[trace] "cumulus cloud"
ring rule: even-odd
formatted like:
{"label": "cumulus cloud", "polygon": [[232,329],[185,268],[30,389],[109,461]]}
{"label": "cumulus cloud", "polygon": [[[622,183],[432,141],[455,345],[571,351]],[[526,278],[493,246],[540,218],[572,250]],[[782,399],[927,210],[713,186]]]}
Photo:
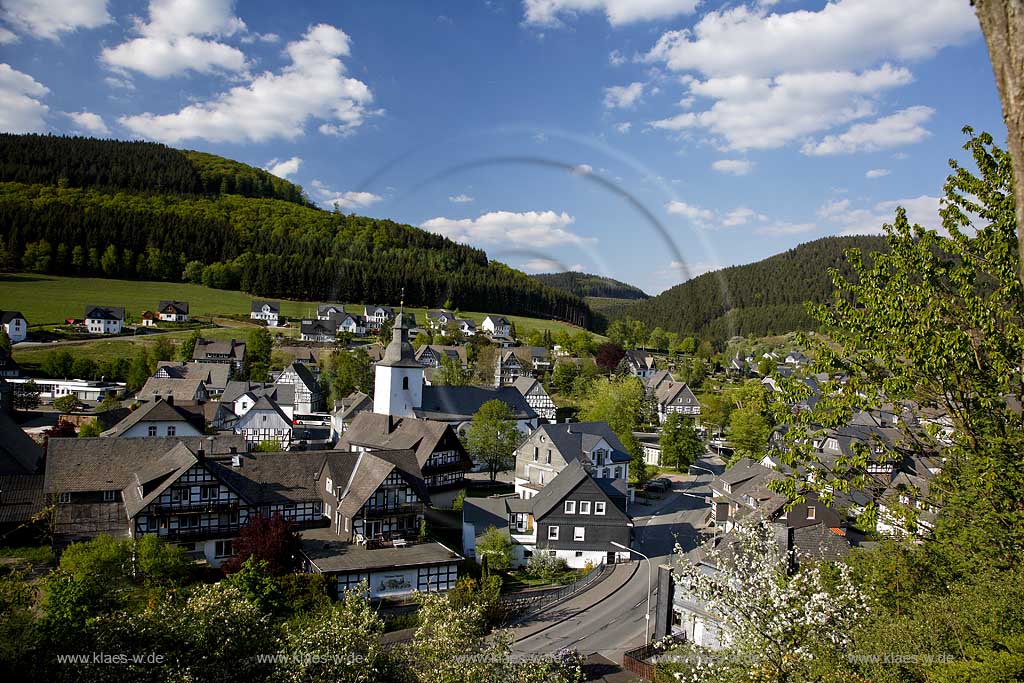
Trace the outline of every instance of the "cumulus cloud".
{"label": "cumulus cloud", "polygon": [[725,227],[733,227],[746,224],[754,220],[763,221],[769,220],[766,216],[746,207],[737,207],[724,215],[721,220],[721,225]]}
{"label": "cumulus cloud", "polygon": [[618,108],[632,108],[640,99],[643,93],[644,85],[642,82],[634,82],[625,86],[612,86],[604,89],[604,106],[609,109]]}
{"label": "cumulus cloud", "polygon": [[635,22],[657,20],[692,13],[701,0],[524,0],[524,22],[528,24],[551,27],[561,26],[563,19],[577,14],[600,11],[604,13],[611,26],[619,26]]}
{"label": "cumulus cloud", "polygon": [[[16,31],[51,40],[58,40],[60,34],[77,30],[96,28],[111,22],[112,18],[107,11],[107,0],[4,0],[0,7],[0,19],[12,26]],[[0,42],[15,42],[12,40],[0,40]]]}
{"label": "cumulus cloud", "polygon": [[677,200],[674,200],[667,203],[664,207],[669,214],[682,215],[688,219],[698,227],[703,228],[708,228],[710,223],[715,217],[715,213],[708,209]]}
{"label": "cumulus cloud", "polygon": [[324,207],[336,207],[340,209],[349,209],[364,208],[380,201],[384,198],[371,192],[361,191],[352,191],[338,192],[333,190],[320,180],[314,179],[311,184],[313,195]]}
{"label": "cumulus cloud", "polygon": [[709,12],[692,28],[664,33],[646,57],[648,61],[663,62],[673,71],[695,71],[711,76],[747,75],[753,77],[767,77],[786,72],[862,69],[884,59],[914,60],[929,57],[944,47],[961,43],[979,32],[978,23],[970,4],[954,0],[838,0],[827,4],[819,11],[800,10],[777,14],[742,5]]}
{"label": "cumulus cloud", "polygon": [[286,50],[292,62],[277,73],[266,72],[254,77],[248,84],[235,87],[208,101],[191,104],[175,113],[161,115],[148,113],[120,118],[121,123],[138,135],[173,144],[192,139],[202,139],[217,142],[259,142],[274,138],[294,139],[304,133],[305,124],[311,119],[325,120],[320,129],[322,133],[351,134],[371,113],[367,108],[374,97],[365,82],[345,76],[345,67],[339,58],[350,55],[350,39],[342,30],[326,24],[320,24],[309,29],[302,39],[288,44]]}
{"label": "cumulus cloud", "polygon": [[457,195],[449,196],[449,201],[453,203],[470,203],[474,201],[473,197],[466,194],[459,194]]}
{"label": "cumulus cloud", "polygon": [[926,106],[914,106],[899,111],[869,123],[857,123],[841,134],[827,136],[819,142],[808,142],[803,147],[803,154],[818,156],[870,151],[916,143],[932,134],[922,126],[934,113],[934,109]]}
{"label": "cumulus cloud", "polygon": [[577,165],[572,169],[571,173],[574,175],[590,175],[594,170],[592,166],[586,163]]}
{"label": "cumulus cloud", "polygon": [[9,64],[3,63],[0,67],[0,131],[15,133],[44,132],[46,128],[44,118],[50,108],[40,100],[49,93],[49,89],[27,74],[13,69]]}
{"label": "cumulus cloud", "polygon": [[748,174],[753,168],[754,162],[748,160],[736,159],[721,159],[712,163],[713,170],[724,173],[740,176]]}
{"label": "cumulus cloud", "polygon": [[941,220],[939,214],[941,198],[922,194],[921,196],[879,202],[871,206],[856,206],[848,199],[828,201],[819,208],[818,215],[829,223],[842,234],[881,234],[883,224],[892,223],[898,206],[906,209],[908,218],[911,224],[916,223],[931,229],[941,230]]}
{"label": "cumulus cloud", "polygon": [[632,127],[632,123],[628,122],[622,122],[615,125],[615,130],[621,134],[625,134],[629,132]]}
{"label": "cumulus cloud", "polygon": [[768,221],[768,217],[748,207],[740,206],[727,211],[714,210],[676,200],[666,204],[665,208],[668,213],[683,216],[691,221],[695,227],[705,230],[734,227],[748,224],[753,222],[764,223]]}
{"label": "cumulus cloud", "polygon": [[0,27],[0,45],[11,44],[19,42],[18,36],[14,33],[6,28]]}
{"label": "cumulus cloud", "polygon": [[890,175],[890,169],[880,169],[870,169],[865,173],[865,177],[869,179],[875,179],[883,177]]}
{"label": "cumulus cloud", "polygon": [[660,64],[677,73],[689,96],[706,103],[703,109],[652,122],[652,127],[677,131],[703,129],[711,132],[717,145],[735,150],[777,148],[877,114],[878,104],[884,91],[910,83],[913,77],[907,68],[889,63],[928,58],[946,46],[960,44],[978,33],[978,23],[969,4],[954,0],[834,0],[818,11],[800,10],[778,13],[764,5],[739,5],[708,12],[691,28],[664,33],[643,59],[649,63]]}
{"label": "cumulus cloud", "polygon": [[295,156],[285,160],[271,159],[263,168],[274,175],[284,179],[291,175],[295,174],[299,169],[302,162],[301,157]]}
{"label": "cumulus cloud", "polygon": [[593,240],[581,236],[568,229],[576,221],[569,213],[547,210],[522,212],[494,211],[483,214],[474,219],[463,219],[459,220],[442,217],[433,218],[421,224],[421,228],[447,237],[457,242],[476,244],[495,244],[502,243],[527,244],[538,248],[569,244],[580,244]]}
{"label": "cumulus cloud", "polygon": [[612,51],[609,55],[609,64],[613,66],[620,66],[626,63],[627,61],[626,57],[624,56],[622,52],[616,49]]}
{"label": "cumulus cloud", "polygon": [[101,116],[91,112],[84,110],[80,112],[65,112],[65,114],[72,122],[76,130],[86,134],[102,136],[108,136],[110,133],[109,129]]}
{"label": "cumulus cloud", "polygon": [[140,72],[155,78],[164,78],[192,71],[197,73],[238,72],[246,68],[247,64],[244,54],[238,48],[210,38],[233,35],[245,30],[245,23],[233,13],[233,0],[151,0],[149,4],[149,22],[136,21],[136,30],[141,36],[101,51],[101,60],[111,67]]}
{"label": "cumulus cloud", "polygon": [[878,68],[860,73],[846,71],[785,74],[772,78],[753,78],[743,75],[692,81],[688,87],[693,95],[714,100],[710,108],[699,112],[686,112],[669,118],[650,122],[653,128],[675,131],[690,129],[706,129],[724,139],[724,147],[736,150],[777,148],[807,136],[875,113],[874,98],[886,90],[911,83],[912,75],[907,69],[886,64]]}

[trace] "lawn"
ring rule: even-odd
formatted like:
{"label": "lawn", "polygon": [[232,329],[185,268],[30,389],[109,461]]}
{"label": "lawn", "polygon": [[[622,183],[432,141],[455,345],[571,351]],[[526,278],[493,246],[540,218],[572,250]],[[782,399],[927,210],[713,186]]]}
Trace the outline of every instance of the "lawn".
{"label": "lawn", "polygon": [[[84,307],[92,303],[124,307],[131,320],[137,320],[143,311],[155,309],[160,300],[176,299],[189,302],[191,317],[206,317],[225,315],[248,315],[253,297],[243,292],[214,289],[192,284],[163,282],[130,281],[96,278],[76,278],[31,274],[0,274],[0,310],[21,310],[32,327],[58,324],[67,318],[84,316]],[[549,329],[553,333],[561,330],[576,331],[580,329],[566,323],[511,315],[505,315],[516,327],[518,333],[523,336],[534,329]],[[281,300],[281,313],[288,318],[315,317],[317,302]],[[488,312],[460,312],[480,324]],[[425,323],[426,308],[409,308],[417,317],[418,322]],[[345,301],[352,312],[361,311],[360,304]]]}

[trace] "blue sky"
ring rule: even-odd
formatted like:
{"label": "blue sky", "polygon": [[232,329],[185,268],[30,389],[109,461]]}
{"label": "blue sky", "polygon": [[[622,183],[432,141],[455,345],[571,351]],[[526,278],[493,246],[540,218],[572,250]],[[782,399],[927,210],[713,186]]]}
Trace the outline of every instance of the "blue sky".
{"label": "blue sky", "polygon": [[1005,139],[995,85],[980,31],[967,0],[835,0],[831,3],[788,0],[493,0],[485,2],[232,2],[228,0],[4,0],[0,14],[0,130],[70,133],[155,140],[179,147],[208,151],[260,166],[300,184],[320,204],[409,223],[485,248],[491,256],[531,273],[575,268],[623,279],[654,293],[709,269],[756,260],[824,235],[875,232],[900,204],[919,222],[933,226],[949,157],[961,157],[965,123]]}

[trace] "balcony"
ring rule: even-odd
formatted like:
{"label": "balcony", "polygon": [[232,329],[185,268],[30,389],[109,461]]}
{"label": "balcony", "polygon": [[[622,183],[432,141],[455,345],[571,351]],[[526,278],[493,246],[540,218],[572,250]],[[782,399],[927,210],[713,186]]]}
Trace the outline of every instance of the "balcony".
{"label": "balcony", "polygon": [[229,524],[227,525],[221,525],[186,527],[173,529],[171,528],[162,528],[157,531],[160,538],[171,540],[198,540],[237,535],[240,528],[240,524]]}
{"label": "balcony", "polygon": [[225,501],[213,500],[192,502],[174,502],[167,504],[153,503],[148,506],[149,514],[171,514],[206,513],[238,511],[240,506],[238,500]]}
{"label": "balcony", "polygon": [[363,507],[363,514],[365,518],[376,518],[394,516],[412,515],[422,513],[423,508],[421,504],[415,504],[391,505],[375,507]]}

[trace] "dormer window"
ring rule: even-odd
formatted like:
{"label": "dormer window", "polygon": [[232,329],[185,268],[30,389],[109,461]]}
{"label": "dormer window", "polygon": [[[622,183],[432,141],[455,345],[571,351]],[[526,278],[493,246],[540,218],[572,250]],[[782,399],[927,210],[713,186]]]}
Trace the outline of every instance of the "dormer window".
{"label": "dormer window", "polygon": [[816,517],[816,506],[807,506],[807,520],[814,520]]}

